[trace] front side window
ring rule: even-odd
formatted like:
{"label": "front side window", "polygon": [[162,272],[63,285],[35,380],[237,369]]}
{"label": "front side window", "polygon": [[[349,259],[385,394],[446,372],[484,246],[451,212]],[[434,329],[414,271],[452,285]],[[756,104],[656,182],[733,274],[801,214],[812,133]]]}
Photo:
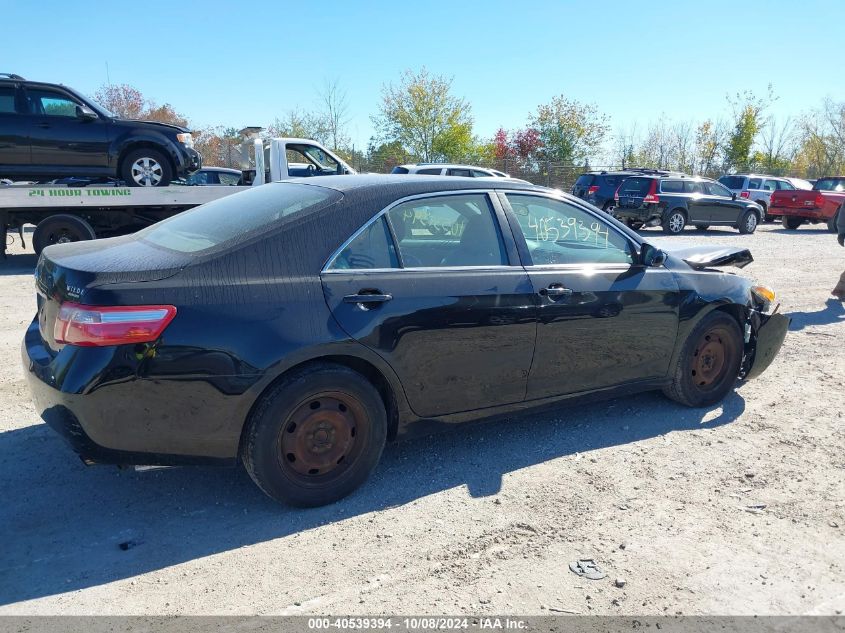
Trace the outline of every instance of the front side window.
{"label": "front side window", "polygon": [[27,95],[30,106],[30,111],[34,114],[52,116],[75,117],[77,103],[61,93],[40,89],[27,89]]}
{"label": "front side window", "polygon": [[773,191],[777,190],[777,182],[773,180],[765,180],[763,188],[763,190],[768,191]]}
{"label": "front side window", "polygon": [[506,194],[524,236],[534,265],[577,264],[633,264],[635,260],[633,246],[625,237],[600,219],[567,202],[535,196],[518,194]]}
{"label": "front side window", "polygon": [[486,194],[459,194],[461,195],[430,197],[409,201],[398,205],[387,213],[398,245],[403,267],[499,266],[508,264],[501,235],[491,206]]}
{"label": "front side window", "polygon": [[705,181],[702,183],[705,189],[705,190],[708,195],[726,197],[731,197],[731,192],[723,186],[715,182]]}
{"label": "front side window", "polygon": [[492,174],[477,170],[472,170],[472,173],[471,171],[473,177],[490,177],[494,175]]}
{"label": "front side window", "polygon": [[373,269],[400,268],[392,238],[389,232],[384,216],[380,216],[377,220],[371,223],[340,252],[328,266],[328,270]]}
{"label": "front side window", "polygon": [[342,173],[341,167],[337,160],[316,146],[300,144],[291,144],[286,146],[286,154],[289,176],[293,177],[333,175]]}
{"label": "front side window", "polygon": [[778,190],[794,190],[797,188],[790,183],[791,182],[786,181],[777,181],[777,186]]}

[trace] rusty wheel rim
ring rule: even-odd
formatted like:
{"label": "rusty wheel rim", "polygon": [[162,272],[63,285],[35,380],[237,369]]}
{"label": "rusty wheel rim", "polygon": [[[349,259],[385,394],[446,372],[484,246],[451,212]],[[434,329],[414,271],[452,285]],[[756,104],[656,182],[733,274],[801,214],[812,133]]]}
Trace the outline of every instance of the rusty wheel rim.
{"label": "rusty wheel rim", "polygon": [[704,333],[694,349],[691,373],[694,383],[699,389],[707,390],[718,384],[723,377],[728,366],[731,352],[729,348],[730,342],[726,331],[720,328],[714,328]]}
{"label": "rusty wheel rim", "polygon": [[325,392],[311,396],[298,405],[282,426],[280,446],[280,461],[288,471],[301,477],[315,479],[344,470],[353,462],[361,443],[361,436],[367,416],[361,403],[350,395],[339,392]]}

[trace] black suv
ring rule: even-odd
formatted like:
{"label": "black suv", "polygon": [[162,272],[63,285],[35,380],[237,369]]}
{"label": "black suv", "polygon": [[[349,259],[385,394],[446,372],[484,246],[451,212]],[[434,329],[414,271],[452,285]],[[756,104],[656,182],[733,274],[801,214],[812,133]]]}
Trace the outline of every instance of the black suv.
{"label": "black suv", "polygon": [[630,168],[617,171],[600,171],[588,172],[581,174],[573,186],[571,192],[574,195],[607,212],[612,214],[612,208],[615,204],[614,195],[619,186],[627,177],[646,174],[659,175],[667,175],[672,172],[649,169],[635,168]]}
{"label": "black suv", "polygon": [[66,86],[25,80],[17,75],[0,73],[0,177],[15,180],[47,180],[69,176],[119,178],[130,186],[165,186],[173,179],[193,172],[201,167],[201,156],[194,150],[190,131],[181,127],[155,122],[120,119]]}
{"label": "black suv", "polygon": [[635,230],[643,226],[662,226],[664,232],[671,234],[681,233],[688,224],[693,224],[697,229],[704,230],[713,225],[733,226],[744,234],[754,233],[764,212],[757,203],[739,198],[724,186],[711,179],[674,174],[670,175],[631,176],[623,181],[615,195],[616,203],[612,214]]}

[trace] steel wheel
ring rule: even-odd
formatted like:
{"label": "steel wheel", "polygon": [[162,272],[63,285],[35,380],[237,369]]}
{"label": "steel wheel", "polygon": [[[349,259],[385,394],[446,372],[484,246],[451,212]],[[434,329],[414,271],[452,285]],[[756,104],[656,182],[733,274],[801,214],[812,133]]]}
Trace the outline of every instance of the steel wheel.
{"label": "steel wheel", "polygon": [[133,162],[130,167],[130,172],[132,180],[139,186],[145,186],[149,187],[156,186],[160,183],[164,174],[164,167],[155,158],[148,157],[142,157]]}
{"label": "steel wheel", "polygon": [[727,333],[723,328],[715,327],[705,332],[693,350],[693,361],[691,365],[691,376],[694,383],[699,389],[706,391],[719,382],[724,374],[729,354]]}
{"label": "steel wheel", "polygon": [[317,394],[300,403],[289,416],[282,428],[279,459],[285,470],[295,477],[315,481],[337,475],[350,466],[361,452],[359,439],[368,422],[368,417],[362,404],[354,397],[343,392],[331,391]]}

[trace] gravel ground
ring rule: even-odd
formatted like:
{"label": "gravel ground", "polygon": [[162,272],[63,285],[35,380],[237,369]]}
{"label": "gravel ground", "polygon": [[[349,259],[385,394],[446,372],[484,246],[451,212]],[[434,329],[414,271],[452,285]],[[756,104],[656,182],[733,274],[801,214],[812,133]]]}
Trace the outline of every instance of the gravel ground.
{"label": "gravel ground", "polygon": [[[373,478],[353,496],[330,507],[305,511],[278,506],[263,496],[241,470],[190,468],[138,473],[103,466],[86,468],[36,416],[20,368],[19,343],[34,312],[33,257],[15,244],[7,261],[0,264],[0,404],[0,535],[0,614],[230,614],[363,613],[676,614],[834,614],[845,610],[845,306],[828,298],[845,263],[845,252],[828,232],[807,226],[794,233],[767,224],[751,237],[726,229],[666,238],[654,231],[643,232],[660,245],[706,243],[750,246],[756,261],[741,272],[779,290],[783,311],[793,315],[792,330],[775,364],[759,379],[742,385],[719,407],[691,411],[652,393],[458,429],[448,434],[389,446]],[[569,571],[569,562],[592,557],[608,576],[589,581]]]}

